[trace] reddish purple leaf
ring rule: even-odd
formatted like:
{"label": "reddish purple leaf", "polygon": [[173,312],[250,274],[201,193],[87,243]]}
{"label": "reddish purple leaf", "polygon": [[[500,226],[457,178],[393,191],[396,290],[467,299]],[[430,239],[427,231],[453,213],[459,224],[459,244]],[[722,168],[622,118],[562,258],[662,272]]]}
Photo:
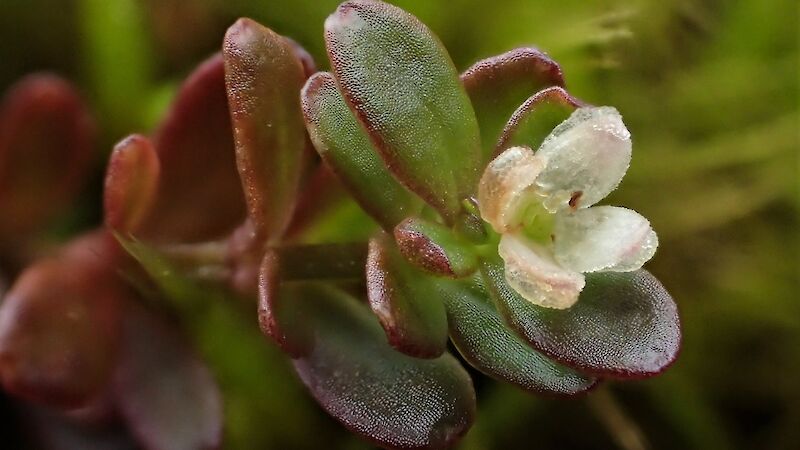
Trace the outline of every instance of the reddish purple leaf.
{"label": "reddish purple leaf", "polygon": [[461,75],[461,80],[465,87],[476,113],[481,133],[485,162],[491,159],[500,134],[505,124],[511,115],[527,98],[545,88],[553,86],[564,87],[564,81],[560,65],[536,48],[517,48],[502,54],[478,61]]}
{"label": "reddish purple leaf", "polygon": [[400,253],[388,235],[382,235],[370,241],[366,267],[367,290],[369,303],[384,329],[390,344],[398,350],[409,355],[421,358],[432,358],[440,356],[446,349],[447,339],[447,320],[444,305],[422,271],[409,264]]}
{"label": "reddish purple leaf", "polygon": [[95,233],[77,241],[56,257],[40,261],[23,272],[6,296],[0,308],[0,379],[8,392],[32,401],[61,408],[73,408],[85,405],[105,388],[116,360],[120,317],[120,306],[131,294],[117,276],[119,251],[113,238],[103,233]]}
{"label": "reddish purple leaf", "polygon": [[42,74],[28,76],[11,88],[0,106],[0,209],[5,214],[0,223],[0,239],[15,239],[44,225],[55,214],[61,211],[81,189],[90,164],[94,129],[93,123],[85,105],[71,85],[56,76]]}
{"label": "reddish purple leaf", "polygon": [[107,166],[104,190],[104,207],[105,225],[111,229],[116,231],[135,234],[137,228],[154,202],[158,186],[160,166],[158,157],[153,146],[146,137],[139,135],[131,135],[115,146]]}
{"label": "reddish purple leaf", "polygon": [[223,45],[227,89],[236,142],[236,157],[250,217],[258,233],[271,240],[279,238],[287,228],[294,209],[302,176],[308,161],[308,141],[301,111],[299,94],[305,80],[304,68],[291,43],[283,37],[249,19],[241,19],[228,29]]}
{"label": "reddish purple leaf", "polygon": [[394,236],[400,253],[412,264],[436,275],[461,278],[472,273],[478,268],[477,255],[473,252],[472,245],[443,225],[433,222],[418,218],[408,218],[395,227]]}
{"label": "reddish purple leaf", "polygon": [[114,390],[118,405],[131,430],[146,450],[187,450],[214,449],[220,447],[222,436],[222,401],[220,392],[208,368],[191,350],[186,342],[174,330],[174,326],[163,322],[156,316],[131,303],[127,309],[123,324],[124,336],[120,363],[114,378]]}
{"label": "reddish purple leaf", "polygon": [[142,225],[141,236],[149,240],[163,242],[195,242],[209,240],[226,235],[245,220],[246,210],[240,182],[236,167],[233,136],[225,89],[223,61],[221,55],[216,54],[200,65],[182,86],[164,121],[153,139],[160,163],[160,175],[156,200]]}
{"label": "reddish purple leaf", "polygon": [[505,126],[495,149],[495,156],[507,148],[518,146],[526,146],[536,150],[541,144],[546,136],[560,123],[567,119],[575,109],[587,105],[583,102],[571,96],[568,92],[559,87],[551,87],[538,92],[526,100],[512,115]]}
{"label": "reddish purple leaf", "polygon": [[536,349],[564,364],[581,371],[603,376],[626,378],[642,378],[658,375],[675,361],[680,347],[681,333],[677,308],[672,298],[658,280],[647,271],[590,273],[586,275],[586,284],[575,306],[562,310],[540,307],[525,300],[506,284],[501,262],[493,262],[485,264],[485,273],[489,289],[503,318]]}
{"label": "reddish purple leaf", "polygon": [[294,360],[294,365],[301,379],[324,409],[351,430],[384,448],[423,449],[439,449],[451,447],[464,435],[473,422],[475,413],[475,395],[469,375],[449,353],[431,360],[418,359],[396,352],[386,343],[381,328],[360,302],[340,292],[318,286],[309,286],[306,296],[309,314],[305,323],[314,331],[313,349],[307,356]]}

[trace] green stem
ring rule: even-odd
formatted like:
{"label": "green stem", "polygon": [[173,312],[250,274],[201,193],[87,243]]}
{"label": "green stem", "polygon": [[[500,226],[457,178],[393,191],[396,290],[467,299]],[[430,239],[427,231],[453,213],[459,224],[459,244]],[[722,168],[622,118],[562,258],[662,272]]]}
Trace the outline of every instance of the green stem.
{"label": "green stem", "polygon": [[603,424],[619,447],[624,450],[646,450],[651,448],[643,432],[638,426],[626,413],[622,407],[616,400],[608,388],[604,387],[596,390],[587,396],[587,402],[590,408],[598,420]]}

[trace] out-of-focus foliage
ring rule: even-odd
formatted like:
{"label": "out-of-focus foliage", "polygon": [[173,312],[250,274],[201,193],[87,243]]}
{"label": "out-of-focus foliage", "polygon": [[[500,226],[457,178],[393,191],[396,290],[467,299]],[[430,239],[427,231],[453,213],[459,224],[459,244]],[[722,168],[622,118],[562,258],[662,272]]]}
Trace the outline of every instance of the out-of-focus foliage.
{"label": "out-of-focus foliage", "polygon": [[[729,448],[790,449],[800,443],[800,325],[799,148],[798,6],[794,1],[708,0],[502,1],[466,0],[450,1],[400,0],[393,2],[417,16],[439,35],[461,71],[481,58],[524,45],[536,45],[562,64],[570,92],[592,103],[617,107],[635,138],[633,162],[625,182],[607,203],[628,205],[650,219],[662,242],[649,268],[677,298],[684,326],[683,352],[674,367],[660,378],[616,386],[576,401],[545,400],[477,376],[476,383],[481,401],[477,424],[461,444],[464,449],[527,448],[608,448],[622,440],[629,448],[643,440],[655,448]],[[83,204],[98,204],[101,164],[114,142],[130,132],[146,132],[161,117],[177,83],[193,66],[220,47],[224,31],[239,15],[250,17],[299,42],[321,62],[325,61],[321,24],[339,0],[201,0],[3,0],[0,9],[0,92],[29,71],[51,69],[76,81],[95,109],[103,139],[97,154],[97,181],[85,192]],[[309,443],[305,424],[326,423],[322,412],[293,403],[300,386],[271,347],[257,365],[274,364],[274,378],[235,381],[257,385],[259,393],[275,395],[266,403],[261,424],[230,416],[230,432],[256,435],[273,426],[280,428],[282,442]],[[230,324],[221,338],[211,328],[230,321],[224,314],[213,320],[199,313],[188,328],[205,343],[219,339],[236,352],[224,353],[229,363],[248,364],[252,336]],[[99,211],[80,207],[65,223],[89,225],[99,217]],[[234,402],[264,401],[244,389]],[[333,440],[346,448],[364,447],[344,436]],[[313,230],[317,234],[348,238],[342,230]],[[362,230],[355,221],[347,229]]]}

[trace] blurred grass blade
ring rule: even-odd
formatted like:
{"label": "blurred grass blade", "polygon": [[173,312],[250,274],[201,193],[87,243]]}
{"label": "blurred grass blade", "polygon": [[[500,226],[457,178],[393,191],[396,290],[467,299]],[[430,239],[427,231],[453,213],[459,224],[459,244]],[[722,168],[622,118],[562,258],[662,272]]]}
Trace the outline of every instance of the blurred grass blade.
{"label": "blurred grass blade", "polygon": [[386,342],[380,327],[366,309],[353,298],[323,286],[308,286],[312,291],[308,297],[312,302],[307,309],[311,312],[307,324],[315,330],[315,340],[312,354],[294,361],[295,367],[302,380],[325,410],[349,429],[384,448],[425,449],[450,448],[468,430],[474,420],[475,410],[475,396],[470,378],[466,372],[452,356],[446,355],[430,360],[417,359],[394,351]]}
{"label": "blurred grass blade", "polygon": [[211,240],[226,235],[245,220],[245,205],[235,161],[235,152],[225,87],[223,60],[217,53],[198,66],[183,84],[153,140],[160,161],[160,176],[155,203],[147,214],[141,230],[141,236],[150,240],[166,242],[194,242]]}
{"label": "blurred grass blade", "polygon": [[505,53],[482,60],[474,64],[461,75],[461,79],[473,105],[480,126],[484,163],[492,159],[501,131],[511,115],[527,98],[543,89],[553,86],[565,87],[562,71],[559,64],[537,49],[527,47],[514,49]]}
{"label": "blurred grass blade", "polygon": [[389,343],[398,350],[412,356],[424,358],[438,357],[445,351],[447,343],[447,320],[444,306],[427,277],[422,271],[409,264],[399,252],[389,235],[381,235],[370,241],[366,267],[366,277],[368,298],[370,306],[378,318],[386,333]]}
{"label": "blurred grass blade", "polygon": [[396,181],[385,166],[362,126],[353,115],[336,86],[334,78],[330,73],[320,72],[308,80],[302,92],[302,100],[303,110],[310,136],[318,152],[325,162],[333,169],[356,200],[371,215],[388,231],[405,218],[421,210],[421,201]]}
{"label": "blurred grass blade", "polygon": [[484,272],[489,290],[506,322],[530,343],[535,349],[560,362],[583,372],[605,376],[623,378],[644,378],[659,374],[675,361],[682,340],[676,304],[657,279],[643,269],[633,272],[586,273],[586,284],[576,304],[567,309],[559,310],[537,306],[525,300],[506,284],[502,263],[497,261],[484,263]]}
{"label": "blurred grass blade", "polygon": [[0,106],[0,208],[4,216],[0,223],[0,241],[9,238],[19,239],[25,234],[35,231],[71,202],[82,186],[91,164],[94,135],[94,125],[85,104],[70,84],[54,75],[40,74],[29,76],[20,81],[9,90]]}
{"label": "blurred grass blade", "polygon": [[159,177],[160,165],[156,152],[150,141],[146,137],[139,135],[131,135],[116,145],[111,155],[107,168],[103,193],[104,197],[104,222],[106,226],[115,231],[125,233],[134,233],[155,199]]}
{"label": "blurred grass blade", "polygon": [[343,3],[325,22],[325,37],[333,71],[348,103],[365,126],[387,166],[401,182],[428,202],[451,222],[460,209],[460,201],[471,194],[476,187],[481,163],[478,125],[471,105],[448,54],[436,36],[413,16],[398,8],[382,2],[361,0]]}
{"label": "blurred grass blade", "polygon": [[307,138],[300,105],[299,94],[305,80],[304,68],[289,41],[250,19],[241,19],[228,29],[223,44],[228,97],[236,144],[236,159],[251,219],[256,226],[256,230],[266,238],[275,240],[285,232],[294,209],[301,177],[307,161]]}
{"label": "blurred grass blade", "polygon": [[557,395],[574,395],[591,389],[597,382],[596,378],[584,375],[553,361],[536,351],[505,324],[487,293],[466,282],[441,280],[436,285],[446,304],[451,339],[461,355],[475,368],[494,378],[511,383],[529,392]]}
{"label": "blurred grass blade", "polygon": [[551,87],[538,92],[526,100],[512,115],[505,126],[495,149],[496,155],[506,149],[517,146],[524,146],[529,147],[536,151],[545,139],[558,124],[569,118],[574,110],[585,105],[583,102],[573,97],[566,91],[559,87]]}
{"label": "blurred grass blade", "polygon": [[170,324],[161,321],[158,317],[132,303],[126,310],[123,325],[123,343],[120,364],[115,375],[113,387],[116,401],[132,432],[146,448],[185,450],[219,448],[222,436],[222,401],[219,390],[209,370]]}

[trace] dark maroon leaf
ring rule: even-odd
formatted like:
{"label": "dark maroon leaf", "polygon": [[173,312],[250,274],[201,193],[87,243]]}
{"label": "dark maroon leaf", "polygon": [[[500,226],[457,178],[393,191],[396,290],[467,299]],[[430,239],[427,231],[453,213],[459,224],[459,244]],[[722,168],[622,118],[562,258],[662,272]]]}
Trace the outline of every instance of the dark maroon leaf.
{"label": "dark maroon leaf", "polygon": [[400,351],[409,355],[422,358],[432,358],[440,356],[446,350],[447,338],[447,320],[444,306],[424,272],[409,264],[400,253],[388,235],[382,235],[370,241],[366,267],[367,290],[369,303],[384,329],[390,344]]}
{"label": "dark maroon leaf", "polygon": [[394,351],[386,342],[382,330],[374,318],[358,301],[340,292],[321,286],[310,286],[306,299],[309,303],[307,325],[313,328],[315,335],[313,350],[308,356],[294,360],[294,365],[301,379],[324,409],[348,428],[382,447],[404,449],[438,449],[451,447],[471,427],[475,412],[475,396],[469,375],[449,353],[432,360],[417,359]]}
{"label": "dark maroon leaf", "polygon": [[546,136],[551,133],[555,126],[567,119],[576,108],[586,106],[585,103],[573,97],[566,91],[559,87],[551,87],[538,92],[526,100],[513,114],[505,126],[495,149],[495,156],[507,148],[518,146],[526,146],[536,150],[541,144]]}
{"label": "dark maroon leaf", "polygon": [[167,242],[194,242],[210,240],[226,235],[245,219],[245,206],[236,166],[232,131],[225,91],[223,62],[220,55],[216,54],[200,65],[183,84],[165,119],[153,139],[160,163],[160,175],[155,202],[148,212],[140,230],[140,236],[150,241]]}
{"label": "dark maroon leaf", "polygon": [[135,234],[135,232],[155,200],[158,185],[160,166],[158,157],[153,146],[146,137],[139,135],[132,135],[118,143],[111,155],[106,171],[104,190],[104,211],[105,225],[115,231]]}
{"label": "dark maroon leaf", "polygon": [[510,115],[529,97],[542,89],[553,86],[564,87],[564,80],[560,66],[544,53],[534,48],[517,48],[502,54],[479,61],[460,76],[473,105],[480,127],[485,161],[488,162],[492,157],[499,136]]}
{"label": "dark maroon leaf", "polygon": [[506,284],[501,262],[485,263],[485,273],[489,288],[504,319],[536,349],[557,360],[578,370],[599,375],[626,378],[642,378],[659,374],[675,361],[680,347],[681,333],[677,308],[672,298],[656,278],[643,269],[633,272],[586,273],[586,285],[575,305],[564,310],[540,307],[525,300]]}
{"label": "dark maroon leaf", "polygon": [[425,270],[441,276],[458,277],[464,277],[474,272],[478,266],[478,259],[469,242],[454,233],[446,227],[437,223],[418,218],[410,218],[397,225],[394,230],[394,235],[398,248],[405,258],[414,265]]}
{"label": "dark maroon leaf", "polygon": [[193,450],[218,448],[221,444],[222,430],[222,400],[217,386],[208,368],[190,349],[185,341],[167,323],[163,323],[158,317],[131,303],[127,309],[123,325],[123,343],[120,363],[114,378],[114,391],[120,410],[132,432],[147,450]]}
{"label": "dark maroon leaf", "polygon": [[299,94],[305,80],[304,68],[291,43],[271,30],[249,19],[241,19],[228,29],[223,44],[227,90],[236,143],[236,157],[250,217],[259,233],[269,239],[278,239],[286,229],[294,209],[302,175],[308,160],[308,141],[301,111]]}
{"label": "dark maroon leaf", "polygon": [[451,340],[464,358],[473,366],[482,372],[494,378],[511,383],[531,392],[558,395],[574,395],[592,388],[597,382],[596,378],[583,375],[569,368],[555,362],[533,349],[521,338],[508,327],[498,313],[488,294],[477,286],[461,281],[440,280],[437,284],[437,288],[445,302],[447,309]]}
{"label": "dark maroon leaf", "polygon": [[28,76],[11,88],[0,106],[0,209],[3,213],[3,218],[0,222],[0,239],[14,238],[43,226],[54,214],[63,210],[80,190],[90,165],[94,127],[86,107],[71,85],[56,76],[42,74]]}
{"label": "dark maroon leaf", "polygon": [[42,260],[24,271],[9,291],[0,307],[0,379],[8,392],[34,402],[69,409],[84,406],[104,389],[116,360],[121,305],[131,294],[116,276],[118,254],[119,250],[111,237],[105,234],[93,234],[79,240],[57,257]]}

